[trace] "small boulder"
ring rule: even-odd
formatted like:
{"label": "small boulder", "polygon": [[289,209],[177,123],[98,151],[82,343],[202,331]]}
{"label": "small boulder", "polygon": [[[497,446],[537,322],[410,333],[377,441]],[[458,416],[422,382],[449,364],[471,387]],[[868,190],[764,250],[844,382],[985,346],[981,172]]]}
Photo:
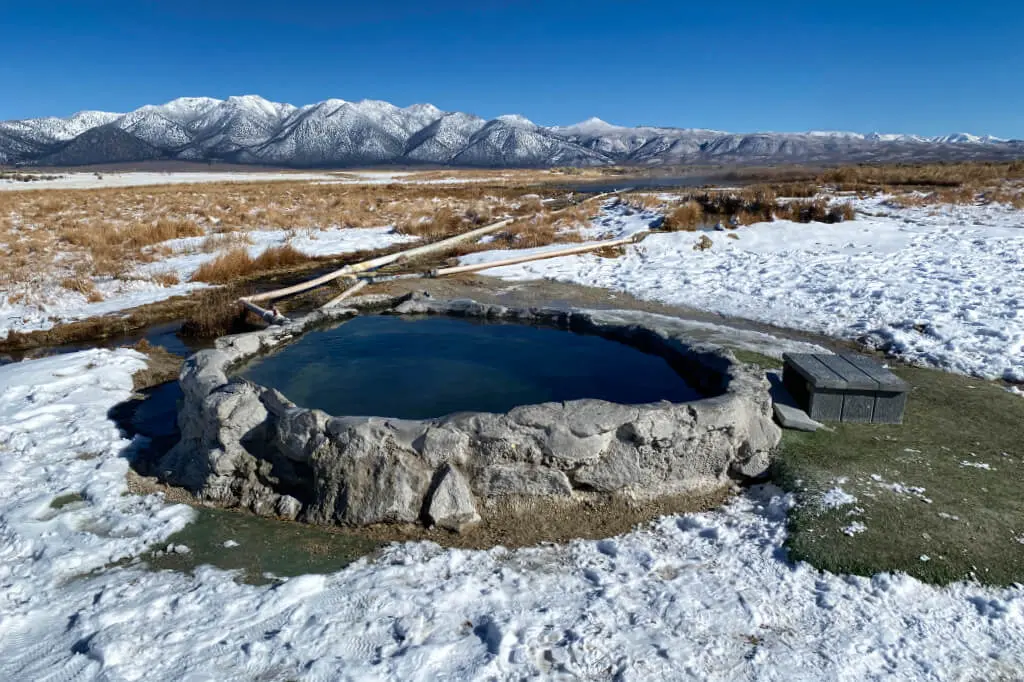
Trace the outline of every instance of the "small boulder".
{"label": "small boulder", "polygon": [[445,465],[439,482],[431,498],[427,512],[430,522],[439,527],[458,532],[470,526],[480,522],[481,518],[476,510],[473,497],[468,484],[462,475],[450,465]]}
{"label": "small boulder", "polygon": [[276,505],[276,509],[277,515],[283,518],[291,520],[295,520],[302,508],[301,502],[297,499],[289,495],[281,495]]}

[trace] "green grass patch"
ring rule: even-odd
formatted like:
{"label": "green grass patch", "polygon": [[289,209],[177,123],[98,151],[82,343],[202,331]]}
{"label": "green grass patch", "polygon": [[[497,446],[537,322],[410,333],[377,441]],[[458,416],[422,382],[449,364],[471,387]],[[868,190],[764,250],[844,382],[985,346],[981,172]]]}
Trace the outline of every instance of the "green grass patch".
{"label": "green grass patch", "polygon": [[[912,385],[903,425],[834,424],[835,430],[812,433],[785,432],[774,473],[777,483],[797,493],[798,505],[791,516],[789,546],[792,558],[835,572],[868,575],[884,571],[902,571],[928,582],[941,583],[973,578],[985,584],[1024,583],[1024,401],[994,383],[933,370],[897,367],[893,371]],[[858,499],[854,504],[824,511],[820,503],[821,494],[837,486]],[[851,536],[842,532],[856,522],[867,528]],[[909,490],[892,489],[898,483]]]}
{"label": "green grass patch", "polygon": [[731,349],[737,360],[743,363],[757,365],[765,369],[780,369],[784,366],[782,360],[778,359],[753,351],[738,349]]}
{"label": "green grass patch", "polygon": [[[199,508],[197,519],[167,541],[172,545],[186,545],[190,550],[183,554],[161,550],[150,553],[143,558],[154,569],[167,569],[189,572],[199,565],[211,565],[224,569],[241,571],[243,582],[262,584],[273,581],[268,575],[286,577],[311,573],[327,573],[339,570],[361,557],[371,553],[381,546],[378,542],[339,531],[315,526],[258,517],[245,513],[209,508]],[[224,546],[229,541],[238,546]]]}

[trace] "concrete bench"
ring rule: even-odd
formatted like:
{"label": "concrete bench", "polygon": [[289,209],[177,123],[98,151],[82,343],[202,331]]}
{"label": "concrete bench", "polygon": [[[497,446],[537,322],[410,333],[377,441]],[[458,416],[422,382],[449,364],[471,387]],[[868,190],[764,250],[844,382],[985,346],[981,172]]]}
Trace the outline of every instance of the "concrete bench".
{"label": "concrete bench", "polygon": [[784,354],[783,384],[797,402],[813,420],[898,424],[902,421],[909,385],[891,372],[868,358],[846,353],[837,355],[815,354]]}

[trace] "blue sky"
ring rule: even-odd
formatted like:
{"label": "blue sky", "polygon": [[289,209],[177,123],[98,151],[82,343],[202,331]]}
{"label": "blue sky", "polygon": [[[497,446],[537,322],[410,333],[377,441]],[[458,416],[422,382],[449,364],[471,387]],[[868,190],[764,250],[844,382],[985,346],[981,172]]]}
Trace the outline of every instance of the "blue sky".
{"label": "blue sky", "polygon": [[554,2],[479,0],[472,2],[357,2],[137,0],[19,2],[0,0],[4,47],[0,68],[0,119],[69,114],[82,109],[122,111],[180,96],[254,94],[299,105],[331,97],[384,99],[402,106],[422,101],[487,117],[518,112],[541,124],[566,124],[595,115],[615,123],[705,127],[734,131],[831,129],[934,134],[961,131],[1024,139],[1024,15],[1017,0],[1002,2],[745,2],[624,1]]}

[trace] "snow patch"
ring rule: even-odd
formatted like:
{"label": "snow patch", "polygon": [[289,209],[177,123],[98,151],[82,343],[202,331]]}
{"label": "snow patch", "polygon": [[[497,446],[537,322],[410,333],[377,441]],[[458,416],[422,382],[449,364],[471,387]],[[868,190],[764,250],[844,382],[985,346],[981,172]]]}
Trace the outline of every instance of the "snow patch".
{"label": "snow patch", "polygon": [[972,462],[968,460],[961,460],[960,465],[961,467],[982,469],[988,471],[997,471],[990,464],[982,462]]}
{"label": "snow patch", "polygon": [[867,530],[867,527],[862,522],[854,521],[840,531],[847,536],[853,537]]}
{"label": "snow patch", "polygon": [[822,509],[836,509],[845,506],[854,504],[858,501],[856,497],[844,491],[839,487],[834,487],[823,494],[820,500],[820,505]]}
{"label": "snow patch", "polygon": [[[1001,205],[892,208],[886,205],[887,195],[851,200],[861,218],[837,224],[774,221],[738,229],[739,241],[710,236],[714,246],[704,251],[693,251],[693,233],[654,233],[616,259],[587,254],[496,268],[487,273],[511,280],[551,279],[625,291],[638,297],[839,337],[859,340],[912,362],[987,378],[1024,382],[1024,281],[1019,275],[1024,259],[1024,211]],[[473,253],[472,262],[482,262],[497,256]]]}

